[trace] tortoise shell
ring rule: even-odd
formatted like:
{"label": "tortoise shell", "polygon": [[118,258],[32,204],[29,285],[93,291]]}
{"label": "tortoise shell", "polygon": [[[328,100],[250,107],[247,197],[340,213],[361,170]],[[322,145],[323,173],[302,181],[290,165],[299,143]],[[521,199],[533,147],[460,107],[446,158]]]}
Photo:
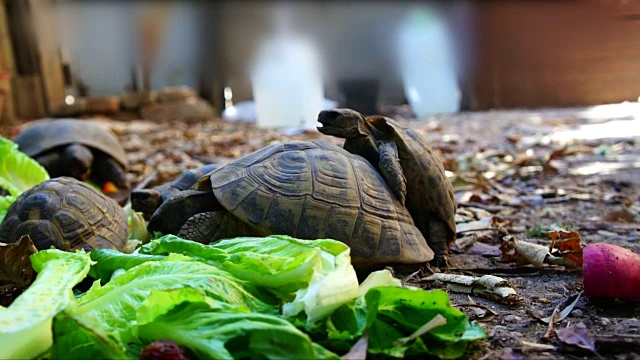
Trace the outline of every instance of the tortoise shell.
{"label": "tortoise shell", "polygon": [[112,157],[126,169],[127,167],[127,158],[124,150],[120,144],[118,139],[113,133],[102,126],[87,120],[71,119],[51,119],[33,123],[23,130],[13,141],[19,145],[19,150],[31,157],[35,157],[58,147],[74,143],[82,144],[98,150]]}
{"label": "tortoise shell", "polygon": [[433,254],[420,231],[416,227],[407,209],[399,203],[382,177],[364,158],[350,153],[339,147],[320,142],[291,141],[283,144],[271,145],[228,164],[204,177],[196,187],[202,187],[209,179],[212,192],[222,206],[240,220],[252,226],[264,235],[275,234],[288,235],[303,239],[329,238],[341,241],[350,246],[354,266],[367,266],[388,263],[401,263],[410,264],[427,262],[433,258]]}
{"label": "tortoise shell", "polygon": [[447,242],[448,246],[455,240],[456,232],[455,215],[457,206],[452,185],[446,177],[442,160],[438,154],[434,153],[426,138],[411,128],[405,128],[390,118],[375,116],[366,118],[373,125],[385,134],[393,137],[398,148],[398,155],[403,166],[404,174],[406,178],[407,191],[406,206],[414,216],[432,214],[446,224],[449,232]]}
{"label": "tortoise shell", "polygon": [[9,243],[17,242],[24,235],[29,235],[39,250],[55,247],[62,250],[71,251],[81,248],[87,250],[104,248],[122,250],[126,245],[128,234],[128,224],[125,212],[116,202],[84,183],[70,177],[59,177],[41,183],[22,193],[10,207],[0,226],[0,242]]}

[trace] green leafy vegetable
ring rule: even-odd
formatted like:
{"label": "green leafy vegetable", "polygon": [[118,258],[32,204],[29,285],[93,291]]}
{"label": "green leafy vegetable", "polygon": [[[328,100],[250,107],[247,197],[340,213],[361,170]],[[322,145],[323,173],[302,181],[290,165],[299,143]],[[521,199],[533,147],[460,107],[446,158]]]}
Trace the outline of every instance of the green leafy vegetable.
{"label": "green leafy vegetable", "polygon": [[6,195],[4,196],[0,196],[0,222],[4,218],[9,208],[15,201],[16,197],[10,195]]}
{"label": "green leafy vegetable", "polygon": [[135,320],[138,308],[150,295],[153,290],[168,290],[184,288],[194,288],[203,292],[209,298],[217,302],[219,308],[232,311],[278,314],[277,300],[269,293],[253,284],[236,279],[229,274],[215,267],[183,257],[172,255],[161,261],[146,262],[132,268],[103,286],[97,283],[78,300],[77,306],[69,311],[72,315],[88,326],[105,328],[106,332],[119,332],[126,343],[133,338],[129,330]]}
{"label": "green leafy vegetable", "polygon": [[[382,354],[395,357],[402,357],[406,355],[429,354],[444,358],[455,358],[464,354],[469,341],[485,338],[486,334],[479,325],[469,322],[465,314],[451,306],[446,292],[439,290],[427,291],[416,288],[400,287],[388,271],[384,270],[371,274],[361,285],[361,296],[337,309],[323,323],[321,327],[307,329],[316,341],[331,350],[346,352],[361,337],[366,333],[368,337],[368,352],[374,354]],[[422,334],[421,328],[438,316],[444,317],[445,323]]]}
{"label": "green leafy vegetable", "polygon": [[91,260],[88,255],[82,252],[71,253],[53,249],[38,252],[31,256],[31,262],[34,269],[39,274],[33,284],[26,290],[7,308],[0,309],[0,358],[31,358],[36,356],[47,349],[52,344],[51,323],[53,317],[63,310],[73,302],[72,288],[85,277],[89,270]]}
{"label": "green leafy vegetable", "polygon": [[0,221],[4,216],[8,208],[22,192],[40,183],[49,179],[49,175],[44,168],[34,160],[18,150],[18,145],[0,135],[0,187],[6,190],[10,194],[0,197]]}
{"label": "green leafy vegetable", "polygon": [[276,316],[256,313],[233,313],[216,311],[201,303],[183,303],[168,312],[154,310],[158,308],[151,297],[145,306],[149,307],[149,316],[137,326],[137,334],[145,343],[160,339],[168,339],[188,348],[196,354],[198,358],[207,359],[253,358],[276,359],[338,359],[338,356],[313,343],[310,338],[287,321]]}
{"label": "green leafy vegetable", "polygon": [[152,234],[147,230],[146,223],[143,217],[141,212],[134,212],[131,203],[128,203],[124,208],[128,220],[129,234],[129,240],[138,240],[142,244],[149,242],[152,238]]}
{"label": "green leafy vegetable", "polygon": [[[459,310],[451,306],[447,293],[441,290],[426,291],[419,289],[412,289],[393,286],[373,288],[366,293],[365,298],[367,309],[367,327],[369,331],[369,352],[374,353],[383,353],[387,355],[402,357],[405,353],[413,354],[426,353],[447,359],[459,357],[464,354],[468,341],[485,338],[486,334],[480,326],[469,323],[467,316]],[[412,342],[398,344],[398,340],[409,336],[438,315],[444,316],[447,324],[435,328]]]}
{"label": "green leafy vegetable", "polygon": [[[230,273],[236,277],[271,289],[277,292],[282,299],[289,302],[283,306],[283,316],[292,317],[304,311],[309,325],[326,316],[341,305],[358,296],[358,283],[356,274],[350,262],[350,249],[344,243],[328,239],[324,239],[312,241],[295,239],[288,236],[272,236],[261,238],[238,238],[220,241],[210,245],[206,245],[184,240],[172,235],[167,235],[140,248],[138,253],[158,255],[173,253],[179,253],[216,266]],[[286,294],[295,293],[295,298]]]}
{"label": "green leafy vegetable", "polygon": [[49,175],[43,167],[33,159],[18,150],[18,146],[14,143],[0,136],[0,187],[4,188],[12,195],[16,197],[28,189],[40,183],[49,179]]}
{"label": "green leafy vegetable", "polygon": [[[348,246],[333,240],[304,241],[284,236],[260,238],[238,238],[205,245],[166,235],[145,245],[131,255],[112,250],[95,250],[88,254],[47,250],[30,256],[34,269],[40,273],[34,284],[7,309],[0,308],[0,357],[34,357],[51,345],[51,327],[53,323],[54,342],[46,355],[55,358],[137,358],[142,348],[156,340],[171,340],[203,359],[250,358],[338,359],[336,353],[346,353],[359,341],[359,352],[396,357],[424,354],[453,359],[464,354],[469,341],[486,337],[484,330],[451,305],[446,292],[404,287],[386,270],[373,273],[359,286],[350,262]],[[88,273],[91,260],[95,261],[90,270],[92,277],[99,278],[88,291],[73,300],[71,288]],[[75,267],[61,261],[58,257],[65,259]],[[15,327],[3,326],[2,320]]]}
{"label": "green leafy vegetable", "polygon": [[103,333],[100,328],[90,327],[86,325],[66,312],[62,312],[53,319],[53,345],[50,350],[49,353],[53,359],[76,359],[80,360],[89,359],[121,359],[127,357],[127,348],[119,341],[117,337]]}
{"label": "green leafy vegetable", "polygon": [[127,254],[111,249],[99,249],[91,251],[90,256],[95,263],[91,268],[89,275],[96,279],[100,279],[104,285],[110,280],[114,272],[119,269],[128,270],[136,266],[149,261],[157,261],[165,259],[167,256],[159,255],[147,255],[135,253],[133,254]]}

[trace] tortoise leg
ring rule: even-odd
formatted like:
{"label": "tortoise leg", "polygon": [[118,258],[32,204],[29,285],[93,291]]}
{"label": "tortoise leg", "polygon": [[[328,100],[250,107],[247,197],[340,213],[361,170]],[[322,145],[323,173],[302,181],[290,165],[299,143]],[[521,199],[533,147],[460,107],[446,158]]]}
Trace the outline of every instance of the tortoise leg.
{"label": "tortoise leg", "polygon": [[179,231],[178,236],[184,239],[190,240],[206,244],[222,239],[243,236],[259,236],[258,232],[247,224],[244,223],[227,211],[216,211],[197,214],[188,219]]}
{"label": "tortoise leg", "polygon": [[407,182],[401,166],[396,143],[393,141],[377,141],[380,156],[379,158],[378,169],[402,205],[405,204],[407,189]]}
{"label": "tortoise leg", "polygon": [[423,219],[426,224],[427,232],[425,235],[428,244],[435,253],[434,259],[430,263],[439,268],[448,268],[448,251],[449,245],[448,241],[449,235],[449,231],[447,225],[442,221],[431,216],[430,216]]}
{"label": "tortoise leg", "polygon": [[162,203],[162,204],[153,214],[148,224],[148,230],[152,232],[158,231],[165,235],[170,234],[177,234],[188,219],[197,214],[207,212],[219,211],[223,209],[211,191],[193,190],[185,190],[171,197]]}

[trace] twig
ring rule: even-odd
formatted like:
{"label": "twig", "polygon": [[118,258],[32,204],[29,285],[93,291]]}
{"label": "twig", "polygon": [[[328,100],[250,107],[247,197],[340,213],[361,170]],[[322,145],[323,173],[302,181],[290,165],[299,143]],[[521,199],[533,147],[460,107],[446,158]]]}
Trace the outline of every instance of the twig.
{"label": "twig", "polygon": [[497,205],[488,205],[480,203],[474,202],[470,202],[462,203],[462,202],[457,204],[462,207],[473,207],[482,209],[492,213],[496,213],[501,211],[504,210],[511,209],[512,207]]}

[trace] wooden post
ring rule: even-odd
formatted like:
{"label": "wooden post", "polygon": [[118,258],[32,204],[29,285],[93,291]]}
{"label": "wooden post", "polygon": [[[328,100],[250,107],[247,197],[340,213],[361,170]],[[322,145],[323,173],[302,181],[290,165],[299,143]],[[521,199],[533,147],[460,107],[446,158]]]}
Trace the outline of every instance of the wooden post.
{"label": "wooden post", "polygon": [[62,59],[55,15],[53,0],[29,0],[32,11],[32,15],[31,19],[36,27],[36,51],[39,56],[39,67],[42,86],[44,91],[45,103],[47,112],[52,112],[64,103],[66,94]]}
{"label": "wooden post", "polygon": [[0,124],[10,125],[14,123],[15,119],[15,113],[13,101],[13,93],[11,83],[11,79],[14,75],[16,70],[14,57],[14,53],[11,41],[8,24],[8,18],[6,10],[6,0],[0,0]]}

